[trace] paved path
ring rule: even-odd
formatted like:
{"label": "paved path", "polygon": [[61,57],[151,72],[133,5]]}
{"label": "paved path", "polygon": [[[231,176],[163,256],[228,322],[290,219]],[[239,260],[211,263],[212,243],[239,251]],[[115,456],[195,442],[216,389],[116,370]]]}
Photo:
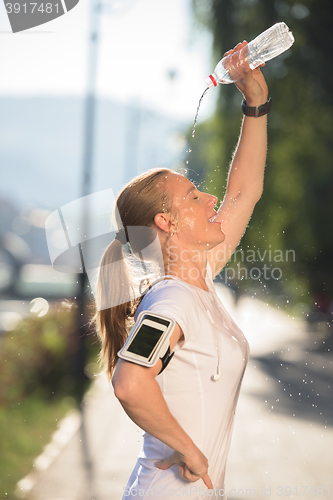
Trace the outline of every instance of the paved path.
{"label": "paved path", "polygon": [[[225,304],[248,338],[251,348],[251,356],[244,380],[237,411],[226,477],[226,487],[229,499],[254,498],[308,498],[308,499],[333,497],[333,405],[331,389],[333,378],[332,354],[315,350],[313,340],[306,331],[304,324],[257,300],[244,297],[240,299],[236,309],[228,290],[218,287],[219,291]],[[104,377],[99,377],[85,399],[82,412],[69,415],[43,455],[38,458],[32,473],[19,484],[22,498],[30,498],[34,500],[119,500],[141,445],[141,432],[124,413]]]}

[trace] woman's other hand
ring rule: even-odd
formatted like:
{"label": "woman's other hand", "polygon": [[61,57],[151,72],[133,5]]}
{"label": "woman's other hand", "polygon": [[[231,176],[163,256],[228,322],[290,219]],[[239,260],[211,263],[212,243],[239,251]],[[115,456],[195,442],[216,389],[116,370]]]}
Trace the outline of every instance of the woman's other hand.
{"label": "woman's other hand", "polygon": [[193,448],[187,455],[175,451],[166,459],[156,462],[156,466],[160,469],[165,470],[178,463],[180,475],[186,480],[190,482],[195,482],[201,478],[208,489],[213,489],[213,485],[208,473],[208,461],[204,454],[193,444]]}

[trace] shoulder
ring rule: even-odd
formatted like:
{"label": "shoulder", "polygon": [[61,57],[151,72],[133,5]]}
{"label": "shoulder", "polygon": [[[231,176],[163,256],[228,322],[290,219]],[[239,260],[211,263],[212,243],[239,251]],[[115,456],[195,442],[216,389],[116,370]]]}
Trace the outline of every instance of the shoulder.
{"label": "shoulder", "polygon": [[188,302],[188,303],[195,302],[195,298],[190,288],[186,284],[181,282],[177,280],[169,279],[171,280],[164,280],[158,283],[151,288],[146,294],[143,299],[141,303],[147,304],[155,302],[162,301],[181,303]]}
{"label": "shoulder", "polygon": [[198,309],[195,295],[191,289],[185,284],[183,284],[177,280],[165,280],[152,287],[142,300],[135,314],[135,320],[140,312],[145,311],[155,312],[175,320],[180,327],[185,337],[186,341],[190,340],[196,336],[200,326],[200,320],[198,314]]}

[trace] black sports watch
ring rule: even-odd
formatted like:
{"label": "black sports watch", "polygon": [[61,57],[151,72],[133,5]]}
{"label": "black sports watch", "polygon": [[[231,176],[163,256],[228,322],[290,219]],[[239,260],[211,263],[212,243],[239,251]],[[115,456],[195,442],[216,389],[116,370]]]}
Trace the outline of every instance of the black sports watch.
{"label": "black sports watch", "polygon": [[256,106],[252,107],[247,105],[245,99],[243,99],[241,106],[242,111],[245,116],[255,117],[259,117],[264,115],[268,113],[271,108],[271,98],[269,98],[269,100],[264,104],[260,106]]}

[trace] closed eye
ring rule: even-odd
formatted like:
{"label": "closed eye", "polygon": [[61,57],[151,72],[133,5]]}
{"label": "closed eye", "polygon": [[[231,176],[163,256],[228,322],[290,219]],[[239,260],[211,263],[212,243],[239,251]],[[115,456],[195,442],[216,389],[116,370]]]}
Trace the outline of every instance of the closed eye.
{"label": "closed eye", "polygon": [[195,200],[199,200],[200,198],[200,192],[196,189],[198,188],[194,188],[193,199]]}

